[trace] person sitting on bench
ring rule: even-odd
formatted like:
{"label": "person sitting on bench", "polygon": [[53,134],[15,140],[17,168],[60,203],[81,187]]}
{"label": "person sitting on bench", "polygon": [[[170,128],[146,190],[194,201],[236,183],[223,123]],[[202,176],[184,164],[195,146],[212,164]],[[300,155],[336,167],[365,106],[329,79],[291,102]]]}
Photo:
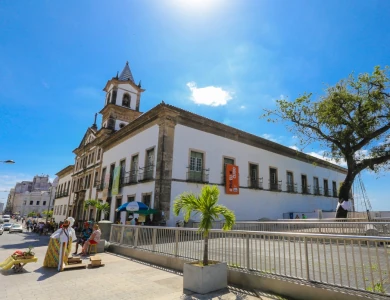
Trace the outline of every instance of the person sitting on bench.
{"label": "person sitting on bench", "polygon": [[77,254],[79,243],[83,247],[85,242],[89,239],[92,233],[92,230],[93,229],[89,228],[89,223],[87,222],[84,223],[84,227],[82,230],[81,235],[76,242],[76,248],[74,253],[72,254],[76,255]]}
{"label": "person sitting on bench", "polygon": [[101,231],[98,224],[95,223],[93,227],[93,232],[89,238],[84,244],[83,246],[81,255],[85,256],[86,255],[87,255],[88,248],[90,244],[92,245],[100,243]]}

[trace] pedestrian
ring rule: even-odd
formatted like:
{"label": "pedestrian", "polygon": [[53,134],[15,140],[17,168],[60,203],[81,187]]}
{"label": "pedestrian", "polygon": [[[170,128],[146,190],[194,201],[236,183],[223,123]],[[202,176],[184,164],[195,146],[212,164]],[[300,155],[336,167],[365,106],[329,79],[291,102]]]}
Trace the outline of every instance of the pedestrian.
{"label": "pedestrian", "polygon": [[308,218],[304,215],[306,214],[302,214],[302,219],[306,219]]}
{"label": "pedestrian", "polygon": [[74,253],[72,254],[76,255],[78,251],[78,246],[80,243],[83,248],[85,242],[89,239],[92,233],[92,230],[93,229],[89,228],[89,224],[90,223],[86,222],[84,224],[84,229],[82,229],[81,234],[81,235],[76,242],[76,248]]}

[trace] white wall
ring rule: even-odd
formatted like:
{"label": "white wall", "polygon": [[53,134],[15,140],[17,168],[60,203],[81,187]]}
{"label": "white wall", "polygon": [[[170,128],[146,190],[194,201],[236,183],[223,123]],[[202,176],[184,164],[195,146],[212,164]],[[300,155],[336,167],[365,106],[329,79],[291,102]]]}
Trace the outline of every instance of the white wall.
{"label": "white wall", "polygon": [[[337,198],[318,196],[286,193],[284,192],[275,192],[260,190],[245,189],[241,188],[239,195],[225,195],[224,186],[218,186],[220,191],[220,197],[219,204],[224,205],[235,212],[237,221],[252,220],[257,220],[262,218],[279,219],[283,219],[283,213],[292,212],[313,213],[319,208],[326,210],[330,210],[335,209],[337,202]],[[177,220],[182,220],[183,216],[174,217],[173,212],[173,200],[180,194],[185,191],[198,194],[203,186],[201,184],[177,182],[172,182],[171,199],[171,217],[168,223],[169,226],[174,226]],[[198,220],[194,216],[193,220]]]}
{"label": "white wall", "polygon": [[[121,160],[126,159],[126,172],[130,171],[131,160],[132,156],[138,154],[139,167],[144,168],[145,162],[146,150],[154,148],[154,165],[156,165],[157,157],[157,146],[159,129],[158,125],[155,125],[142,132],[122,142],[118,145],[108,150],[103,154],[102,169],[106,166],[106,174],[109,174],[110,166],[111,164],[115,163],[115,166],[119,166]],[[127,195],[136,195],[136,201],[142,201],[142,193],[153,193],[155,184],[154,181],[150,181],[122,187],[120,193],[122,196],[122,203],[127,202]],[[111,221],[114,221],[116,199],[113,197],[110,216]],[[151,199],[151,205],[153,208],[153,204],[154,195],[152,194]],[[102,199],[102,192],[98,192],[98,198]],[[124,221],[125,215],[124,212],[121,216],[123,223]],[[155,166],[154,169],[154,173],[153,177],[155,178]]]}
{"label": "white wall", "polygon": [[[26,192],[22,194],[15,194],[15,199],[21,205],[14,205],[14,212],[19,212],[21,216],[26,215],[31,212],[35,212],[40,213],[43,211],[48,209],[50,197],[50,191],[34,191],[32,192]],[[32,200],[32,204],[30,204],[31,202]]]}
{"label": "white wall", "polygon": [[[225,138],[210,134],[181,125],[176,125],[175,130],[174,145],[173,178],[184,180],[188,169],[190,149],[204,152],[204,168],[209,170],[209,183],[222,184],[223,156],[235,158],[235,164],[239,166],[240,187],[248,187],[249,163],[259,164],[259,178],[263,177],[263,187],[268,190],[269,176],[269,167],[278,168],[278,180],[282,180],[282,190],[286,190],[286,171],[292,171],[294,175],[294,181],[298,187],[298,192],[301,192],[301,174],[305,174],[313,192],[313,177],[319,177],[319,186],[323,188],[323,179],[328,179],[328,188],[332,190],[332,181],[337,181],[337,188],[344,178],[344,174],[287,157]],[[332,197],[296,194],[281,192],[274,192],[241,188],[239,195],[225,195],[224,186],[220,186],[220,203],[235,211],[237,220],[252,220],[264,217],[271,218],[283,218],[283,213],[293,211],[312,212],[317,209],[331,210],[336,208],[337,199]],[[199,192],[202,185],[188,183],[172,182],[172,199],[182,192],[187,191]],[[175,224],[170,219],[170,225]]]}
{"label": "white wall", "polygon": [[[58,198],[55,200],[55,204],[53,208],[53,218],[54,218],[56,223],[58,223],[65,220],[67,212],[69,211],[68,202],[68,197],[61,197],[63,198]],[[65,213],[64,212],[64,206],[66,206]]]}
{"label": "white wall", "polygon": [[123,122],[124,126],[122,128],[128,124],[129,123],[121,120],[115,120],[115,130],[120,130],[121,128],[120,126]]}

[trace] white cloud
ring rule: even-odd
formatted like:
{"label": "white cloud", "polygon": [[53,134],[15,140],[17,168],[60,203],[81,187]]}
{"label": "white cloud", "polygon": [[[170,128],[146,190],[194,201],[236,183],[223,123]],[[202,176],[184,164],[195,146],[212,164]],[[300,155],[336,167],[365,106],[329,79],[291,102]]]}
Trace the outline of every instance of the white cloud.
{"label": "white cloud", "polygon": [[0,175],[0,191],[8,191],[12,188],[14,187],[17,182],[26,181],[32,181],[34,176],[25,174],[16,174],[14,175]]}
{"label": "white cloud", "polygon": [[241,104],[240,109],[246,109],[246,106],[242,105]]}
{"label": "white cloud", "polygon": [[226,91],[219,87],[211,86],[204,87],[202,88],[198,88],[195,82],[189,82],[185,85],[190,89],[191,93],[191,100],[195,103],[200,105],[217,106],[221,106],[226,105],[228,101],[232,99],[232,96],[230,92]]}
{"label": "white cloud", "polygon": [[294,150],[299,151],[299,148],[297,146],[293,145],[294,146],[290,146],[288,147]]}
{"label": "white cloud", "polygon": [[305,154],[307,154],[314,157],[318,158],[340,166],[343,167],[347,167],[346,161],[343,159],[342,159],[338,162],[334,161],[336,160],[331,158],[325,157],[324,156],[324,152],[326,152],[322,150],[317,152],[310,152]]}
{"label": "white cloud", "polygon": [[272,135],[273,134],[262,134],[261,137],[268,140],[278,143],[280,143],[280,140]]}

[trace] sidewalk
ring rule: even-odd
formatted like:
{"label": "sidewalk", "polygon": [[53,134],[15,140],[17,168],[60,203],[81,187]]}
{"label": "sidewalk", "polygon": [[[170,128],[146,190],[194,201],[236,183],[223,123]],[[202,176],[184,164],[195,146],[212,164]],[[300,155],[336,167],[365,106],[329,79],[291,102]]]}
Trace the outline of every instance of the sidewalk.
{"label": "sidewalk", "polygon": [[[0,272],[0,280],[1,300],[15,300],[24,299],[28,300],[37,299],[41,300],[54,299],[67,300],[79,298],[90,299],[138,299],[142,300],[153,299],[169,300],[178,299],[245,299],[249,300],[258,299],[283,299],[279,297],[267,296],[258,297],[255,293],[232,288],[228,291],[224,291],[205,295],[201,295],[188,293],[184,294],[182,286],[182,274],[123,257],[108,253],[99,254],[105,266],[94,269],[71,270],[58,273],[55,269],[42,268],[42,264],[47,246],[35,247],[36,255],[39,259],[38,263],[26,265],[24,274],[14,274],[13,270]],[[16,249],[0,250],[0,260],[2,261]],[[86,258],[83,263],[88,264],[90,259]]]}

